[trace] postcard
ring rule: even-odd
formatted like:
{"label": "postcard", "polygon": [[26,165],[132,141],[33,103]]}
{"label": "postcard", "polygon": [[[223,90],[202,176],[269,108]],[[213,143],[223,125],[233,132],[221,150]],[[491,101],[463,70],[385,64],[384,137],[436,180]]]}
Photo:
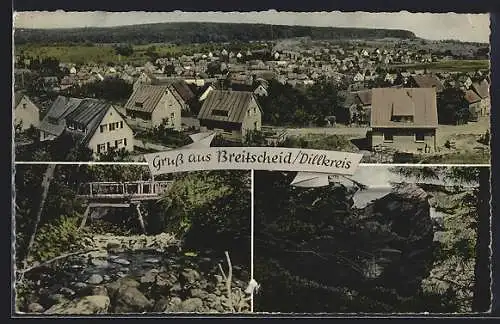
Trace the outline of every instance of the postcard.
{"label": "postcard", "polygon": [[295,12],[71,12],[14,12],[12,143],[14,153],[12,229],[12,276],[13,312],[16,316],[43,317],[86,315],[90,317],[143,316],[205,316],[284,315],[485,314],[491,309],[491,191],[489,14]]}

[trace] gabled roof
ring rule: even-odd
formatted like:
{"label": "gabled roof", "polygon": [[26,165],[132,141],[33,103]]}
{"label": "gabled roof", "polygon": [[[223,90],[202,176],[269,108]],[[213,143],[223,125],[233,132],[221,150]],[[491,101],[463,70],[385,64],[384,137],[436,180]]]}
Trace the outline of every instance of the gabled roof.
{"label": "gabled roof", "polygon": [[189,87],[187,83],[183,80],[177,80],[179,81],[174,81],[171,85],[172,87],[179,95],[185,103],[189,103],[195,96],[191,89]]}
{"label": "gabled roof", "polygon": [[[372,90],[372,103],[371,126],[375,128],[379,127],[386,128],[436,128],[438,124],[437,113],[436,91],[431,88],[376,88]],[[405,116],[410,115],[414,117],[412,122],[402,122],[390,121],[394,115]]]}
{"label": "gabled roof", "polygon": [[[150,113],[155,109],[163,95],[168,91],[168,85],[154,85],[140,84],[133,92],[124,107],[127,110],[138,111]],[[137,102],[141,105],[136,105]]]}
{"label": "gabled roof", "polygon": [[[198,115],[198,119],[203,120],[214,120],[240,124],[243,122],[246,111],[252,99],[256,101],[253,92],[242,91],[212,90],[209,93],[202,106]],[[214,110],[227,112],[227,116],[212,115]]]}
{"label": "gabled roof", "polygon": [[64,117],[72,111],[77,108],[80,103],[83,99],[62,96],[58,96],[49,109],[45,117],[49,117],[53,119],[58,120]]}
{"label": "gabled roof", "polygon": [[107,103],[92,99],[85,99],[80,102],[77,108],[72,111],[64,118],[68,121],[80,124],[86,127],[100,114],[104,111],[106,111],[109,106]]}
{"label": "gabled roof", "polygon": [[416,84],[419,88],[436,88],[436,91],[439,92],[443,90],[443,85],[441,81],[434,75],[427,74],[423,75],[413,75],[412,77]]}
{"label": "gabled roof", "polygon": [[485,79],[484,79],[480,82],[474,82],[472,85],[473,90],[483,99],[489,98],[489,86],[490,88],[488,81]]}
{"label": "gabled roof", "polygon": [[367,90],[363,90],[356,92],[356,94],[360,101],[364,106],[371,105],[372,103],[372,93],[371,89]]}
{"label": "gabled roof", "polygon": [[14,94],[14,108],[18,106],[20,102],[25,95],[22,91],[16,91]]}
{"label": "gabled roof", "polygon": [[466,90],[464,96],[465,100],[470,104],[471,104],[482,101],[481,100],[481,97],[475,92],[472,90]]}
{"label": "gabled roof", "polygon": [[87,128],[88,132],[83,138],[84,141],[89,139],[88,137],[93,135],[95,129],[99,124],[105,114],[111,106],[104,102],[94,99],[88,98],[84,99],[58,96],[50,108],[39,126],[40,130],[58,136],[62,134],[66,127],[67,122],[71,122],[80,124]]}

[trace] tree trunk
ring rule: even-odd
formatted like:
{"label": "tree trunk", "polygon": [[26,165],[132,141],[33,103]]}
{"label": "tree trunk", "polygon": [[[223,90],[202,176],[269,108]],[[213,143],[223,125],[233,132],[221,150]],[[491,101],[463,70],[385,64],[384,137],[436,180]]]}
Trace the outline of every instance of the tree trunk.
{"label": "tree trunk", "polygon": [[475,277],[474,295],[472,305],[472,312],[485,312],[489,310],[491,305],[490,270],[491,268],[490,261],[490,197],[489,168],[481,168],[479,176],[478,205],[478,224],[476,250]]}
{"label": "tree trunk", "polygon": [[48,165],[42,181],[42,191],[41,195],[40,204],[37,211],[36,216],[33,232],[32,233],[26,250],[26,254],[24,262],[25,267],[28,260],[31,248],[34,243],[37,231],[41,218],[44,206],[48,193],[51,181],[53,177],[56,165],[53,164]]}

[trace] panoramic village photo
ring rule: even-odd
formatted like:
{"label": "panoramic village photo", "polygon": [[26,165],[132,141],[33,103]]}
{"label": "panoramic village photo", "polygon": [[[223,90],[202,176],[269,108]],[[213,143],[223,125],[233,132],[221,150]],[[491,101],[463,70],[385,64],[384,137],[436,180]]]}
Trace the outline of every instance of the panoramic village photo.
{"label": "panoramic village photo", "polygon": [[44,315],[69,314],[74,315],[152,313],[243,313],[251,311],[253,288],[249,285],[251,264],[250,243],[250,173],[246,171],[203,171],[151,177],[147,165],[89,165],[25,164],[16,166],[15,183],[15,298],[15,313]]}
{"label": "panoramic village photo", "polygon": [[328,186],[309,188],[290,186],[296,172],[255,171],[255,249],[254,256],[255,278],[261,286],[255,297],[255,312],[311,313],[470,313],[490,311],[490,252],[489,248],[490,218],[489,167],[416,167],[368,166],[359,167],[352,177],[332,177]]}
{"label": "panoramic village photo", "polygon": [[13,101],[16,161],[140,161],[143,154],[174,149],[185,144],[191,134],[206,131],[217,132],[213,146],[274,146],[339,150],[362,153],[364,163],[462,163],[487,164],[490,160],[489,140],[490,136],[489,16],[485,14],[341,13],[298,13],[293,15],[270,11],[249,13],[164,13],[48,12],[16,13],[14,28],[14,96]]}

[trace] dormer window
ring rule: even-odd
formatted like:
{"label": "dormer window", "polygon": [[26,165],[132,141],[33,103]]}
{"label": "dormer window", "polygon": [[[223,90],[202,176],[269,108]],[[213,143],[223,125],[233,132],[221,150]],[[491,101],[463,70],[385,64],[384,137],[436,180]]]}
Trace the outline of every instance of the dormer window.
{"label": "dormer window", "polygon": [[216,109],[212,111],[212,115],[215,116],[227,117],[228,115],[228,111],[224,110],[218,110]]}
{"label": "dormer window", "polygon": [[394,116],[394,114],[391,118],[391,121],[396,122],[406,123],[410,123],[413,122],[413,116]]}
{"label": "dormer window", "polygon": [[143,107],[143,103],[141,102],[135,102],[135,107],[142,108]]}

